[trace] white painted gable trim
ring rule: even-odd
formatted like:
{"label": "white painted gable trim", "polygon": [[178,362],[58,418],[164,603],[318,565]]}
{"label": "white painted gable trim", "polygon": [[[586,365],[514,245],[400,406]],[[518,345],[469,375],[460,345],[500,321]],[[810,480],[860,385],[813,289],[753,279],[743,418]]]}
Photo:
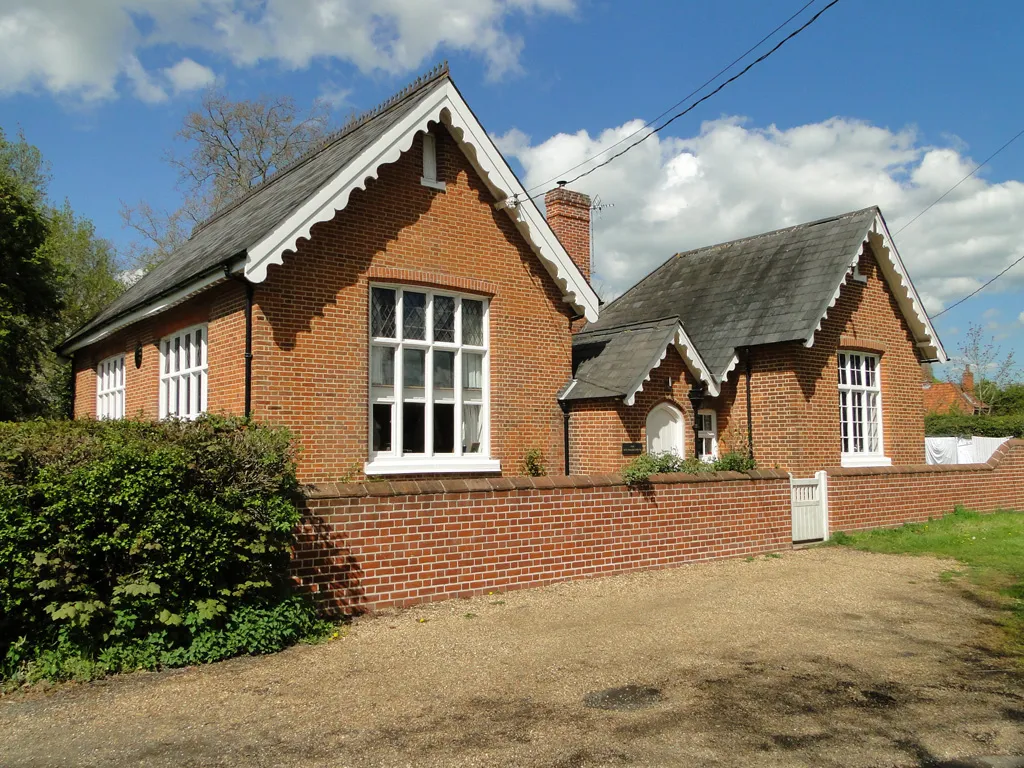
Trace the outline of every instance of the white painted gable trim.
{"label": "white painted gable trim", "polygon": [[[934,329],[893,241],[883,217],[878,213],[868,233],[866,242],[870,244],[885,278],[915,338],[917,345],[925,356],[943,363],[948,361],[948,357]],[[839,297],[841,291],[864,252],[863,242],[852,259],[815,329],[804,342],[805,347],[812,348],[816,332],[821,330],[822,324]]]}
{"label": "white painted gable trim", "polygon": [[346,207],[353,190],[365,188],[368,180],[377,178],[381,167],[394,162],[411,147],[417,132],[426,131],[430,122],[443,122],[497,199],[519,198],[522,202],[514,207],[503,206],[563,293],[563,298],[589,321],[596,321],[599,313],[599,299],[561,244],[508,165],[450,80],[437,88],[412,112],[383,135],[325,185],[284,222],[262,240],[248,248],[244,274],[254,283],[265,281],[270,264],[283,264],[285,251],[296,250],[299,240],[309,238],[312,227],[317,223],[329,220]]}
{"label": "white painted gable trim", "polygon": [[[681,324],[677,328],[674,336],[669,344],[675,347],[680,356],[692,374],[707,385],[707,396],[715,397],[720,394],[720,384],[711,374]],[[652,372],[661,365],[667,355],[668,347],[667,345],[652,362],[645,375],[624,399],[625,404],[629,406],[634,405],[636,395],[644,390],[644,384],[650,380]]]}

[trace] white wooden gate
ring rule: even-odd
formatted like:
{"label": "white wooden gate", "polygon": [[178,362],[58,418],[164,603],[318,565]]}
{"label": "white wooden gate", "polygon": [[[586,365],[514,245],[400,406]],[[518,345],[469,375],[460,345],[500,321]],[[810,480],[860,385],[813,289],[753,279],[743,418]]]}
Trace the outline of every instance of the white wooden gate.
{"label": "white wooden gate", "polygon": [[792,533],[793,543],[827,540],[828,534],[827,472],[818,471],[814,478],[804,479],[791,478]]}

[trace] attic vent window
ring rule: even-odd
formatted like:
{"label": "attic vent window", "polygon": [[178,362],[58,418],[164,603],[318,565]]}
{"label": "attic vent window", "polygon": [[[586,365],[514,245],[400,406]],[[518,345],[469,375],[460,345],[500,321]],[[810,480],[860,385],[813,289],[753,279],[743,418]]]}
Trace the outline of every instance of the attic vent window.
{"label": "attic vent window", "polygon": [[421,185],[443,191],[446,189],[445,183],[438,178],[437,147],[436,137],[424,131],[422,144],[423,146],[423,174],[421,178]]}

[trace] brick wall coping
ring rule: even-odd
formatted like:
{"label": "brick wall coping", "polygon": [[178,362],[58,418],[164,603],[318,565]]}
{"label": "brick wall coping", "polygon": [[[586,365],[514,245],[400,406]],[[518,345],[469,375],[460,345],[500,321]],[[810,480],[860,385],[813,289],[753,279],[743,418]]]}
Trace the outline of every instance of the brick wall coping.
{"label": "brick wall coping", "polygon": [[987,463],[943,465],[918,465],[863,467],[850,467],[830,468],[825,471],[830,476],[851,476],[936,473],[990,471],[997,468],[1011,448],[1018,447],[1024,447],[1024,440],[1018,439],[1012,439],[997,448]]}
{"label": "brick wall coping", "polygon": [[[530,489],[544,490],[557,489],[582,489],[625,485],[621,475],[577,475],[579,476],[505,477],[351,483],[327,483],[305,486],[305,496],[310,499],[403,496],[407,495],[507,491]],[[649,476],[649,484],[664,485],[715,482],[789,479],[788,473],[777,470],[753,470],[742,472],[712,472],[696,475],[676,473]]]}

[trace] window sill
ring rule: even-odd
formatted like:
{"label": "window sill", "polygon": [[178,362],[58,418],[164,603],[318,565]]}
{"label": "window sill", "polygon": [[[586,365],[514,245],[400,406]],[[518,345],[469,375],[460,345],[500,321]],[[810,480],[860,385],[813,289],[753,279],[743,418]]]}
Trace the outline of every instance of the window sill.
{"label": "window sill", "polygon": [[413,474],[428,474],[487,473],[497,473],[501,471],[500,460],[474,457],[445,458],[431,457],[429,458],[376,458],[364,464],[364,472],[367,476]]}
{"label": "window sill", "polygon": [[443,181],[429,179],[425,177],[421,177],[420,183],[424,186],[441,191],[446,191],[446,183]]}
{"label": "window sill", "polygon": [[886,466],[891,466],[892,462],[891,458],[880,455],[852,454],[843,454],[841,458],[841,467],[863,467]]}

